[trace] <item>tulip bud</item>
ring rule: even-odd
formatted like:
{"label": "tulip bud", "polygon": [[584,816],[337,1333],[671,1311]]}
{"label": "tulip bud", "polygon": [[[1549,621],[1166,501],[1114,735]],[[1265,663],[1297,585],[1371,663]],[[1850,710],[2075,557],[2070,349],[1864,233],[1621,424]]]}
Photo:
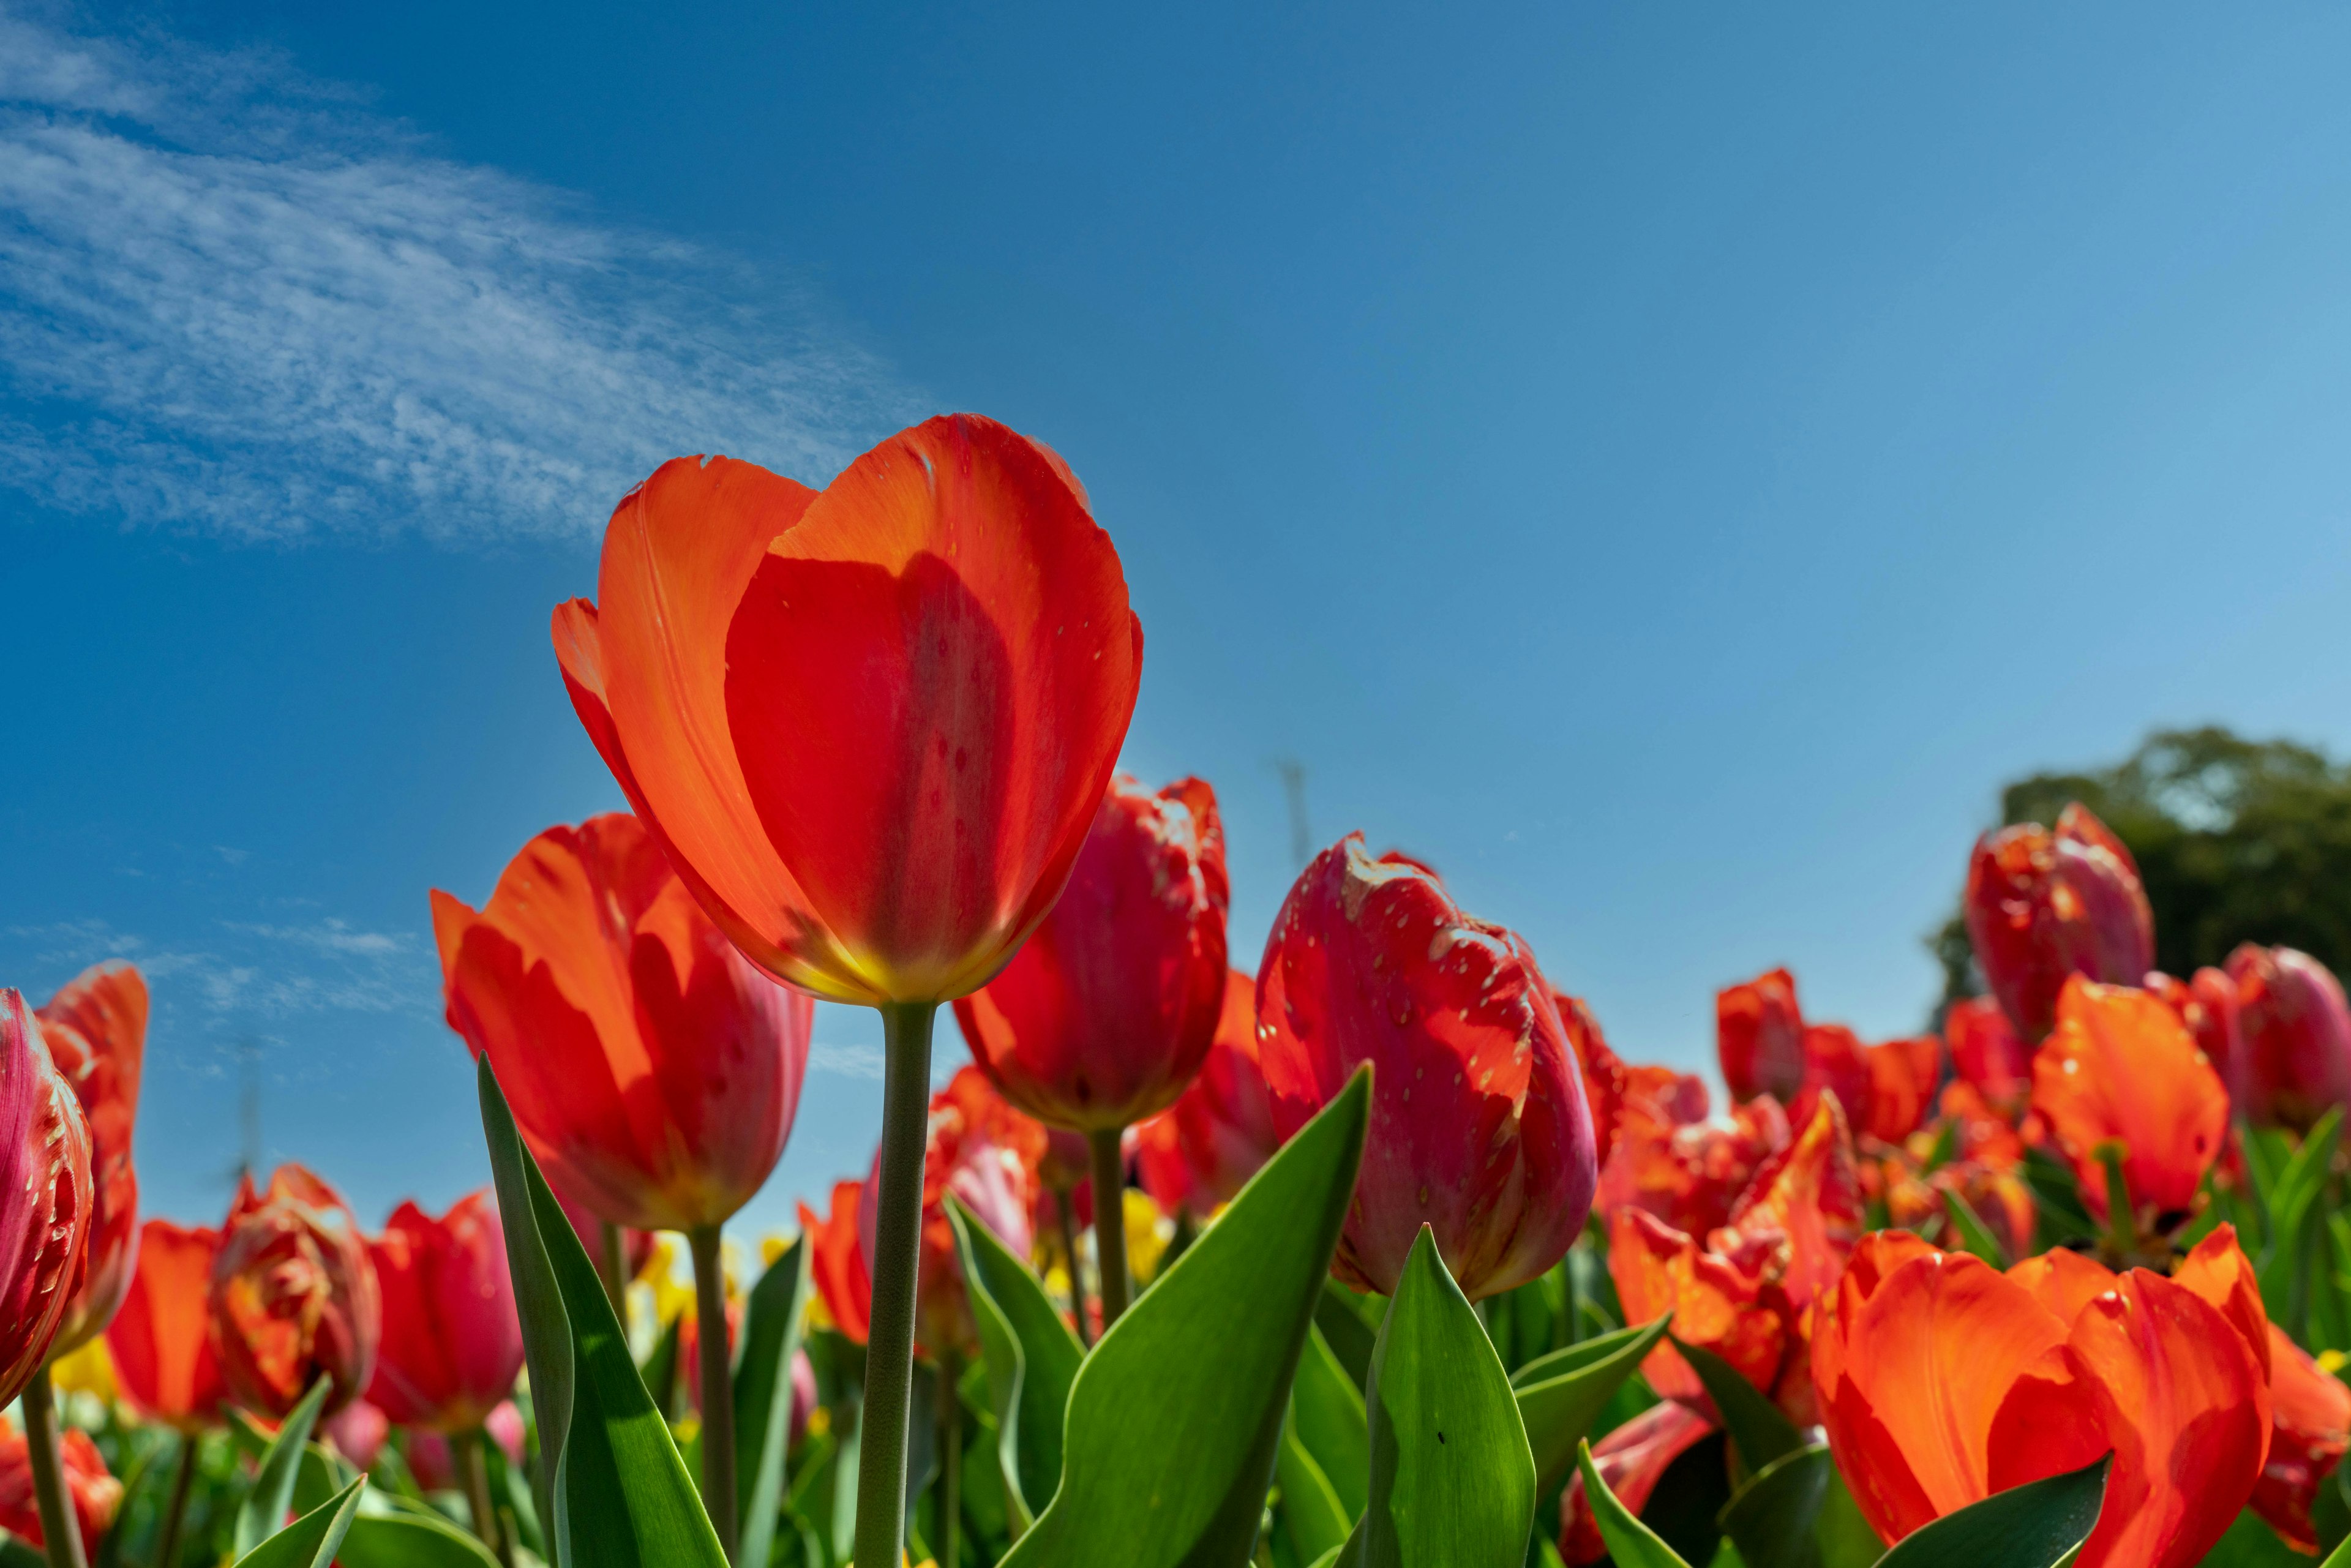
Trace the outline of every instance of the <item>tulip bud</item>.
{"label": "tulip bud", "polygon": [[2153,915],[2130,852],[2094,814],[2075,801],[2064,809],[2053,832],[2032,822],[2004,829],[1980,838],[1970,862],[1963,903],[1974,954],[1993,992],[2026,1042],[2037,1043],[2051,1030],[2059,994],[2068,976],[2078,974],[2103,983],[2137,986],[2154,964]]}
{"label": "tulip bud", "polygon": [[48,1356],[83,1270],[93,1201],[88,1126],[71,1089],[56,1070],[38,1027],[19,991],[0,988],[0,1401],[14,1400]]}
{"label": "tulip bud", "polygon": [[437,1220],[409,1202],[395,1209],[381,1237],[368,1243],[382,1301],[382,1338],[368,1397],[398,1425],[429,1427],[447,1434],[472,1430],[509,1394],[525,1354],[499,1218],[487,1193],[475,1193],[461,1200]]}
{"label": "tulip bud", "polygon": [[360,1396],[369,1385],[381,1334],[381,1306],[377,1280],[357,1221],[339,1194],[302,1166],[278,1166],[265,1192],[256,1192],[248,1174],[225,1222],[224,1240],[211,1273],[208,1304],[222,1374],[233,1399],[256,1414],[274,1420],[286,1416],[321,1375],[333,1380],[324,1412],[332,1415]]}
{"label": "tulip bud", "polygon": [[1212,789],[1201,780],[1186,779],[1155,794],[1122,774],[1111,781],[1061,897],[1002,972],[980,990],[955,1002],[956,1016],[976,1062],[1009,1103],[1049,1124],[1090,1132],[1129,1125],[1169,1107],[1196,1074],[1216,1031],[1225,988],[1228,888],[1221,827]]}
{"label": "tulip bud", "polygon": [[51,1355],[63,1355],[97,1336],[112,1318],[130,1287],[138,1246],[137,1185],[131,1146],[141,1080],[148,1012],[148,992],[137,968],[118,960],[93,967],[63,988],[37,1014],[44,1039],[61,1076],[72,1087],[88,1125],[91,1146],[92,1210],[81,1281],[63,1315]]}
{"label": "tulip bud", "polygon": [[192,1435],[217,1423],[225,1390],[213,1346],[205,1300],[221,1235],[210,1228],[184,1228],[157,1218],[142,1226],[131,1289],[107,1331],[108,1344],[121,1391],[142,1416]]}
{"label": "tulip bud", "polygon": [[2298,949],[2242,945],[2230,956],[2226,971],[2237,988],[2244,1113],[2254,1124],[2307,1130],[2330,1106],[2351,1103],[2351,1011],[2339,981],[2323,963]]}
{"label": "tulip bud", "polygon": [[1740,1103],[1767,1092],[1785,1105],[1792,1103],[1805,1082],[1804,1028],[1792,973],[1784,967],[1766,972],[1755,979],[1721,989],[1716,998],[1719,1061],[1732,1098]]}
{"label": "tulip bud", "polygon": [[2205,966],[2185,982],[2160,971],[2151,971],[2145,978],[2144,987],[2173,1009],[2229,1089],[2232,1104],[2243,1104],[2245,1055],[2241,1043],[2239,998],[2235,983],[2223,970]]}
{"label": "tulip bud", "polygon": [[1434,873],[1401,856],[1370,857],[1357,833],[1323,852],[1297,881],[1280,910],[1258,977],[1260,1051],[1279,1132],[1290,1137],[1342,1091],[1361,1063],[1374,1063],[1371,1121],[1355,1196],[1333,1262],[1334,1274],[1354,1288],[1392,1292],[1422,1224],[1429,1224],[1447,1267],[1473,1301],[1517,1286],[1552,1268],[1583,1228],[1597,1178],[1592,1123],[1551,989],[1525,943],[1513,933],[1464,915]]}
{"label": "tulip bud", "polygon": [[2030,1091],[2032,1055],[1996,999],[1973,997],[1953,1003],[1947,1012],[1944,1025],[1957,1077],[1980,1091],[1994,1105],[2011,1105],[2021,1103]]}

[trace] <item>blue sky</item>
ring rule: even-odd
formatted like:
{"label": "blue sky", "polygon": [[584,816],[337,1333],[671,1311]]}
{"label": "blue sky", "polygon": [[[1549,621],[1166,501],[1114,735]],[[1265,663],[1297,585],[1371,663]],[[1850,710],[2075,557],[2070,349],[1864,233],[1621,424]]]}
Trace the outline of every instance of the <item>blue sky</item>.
{"label": "blue sky", "polygon": [[[2216,721],[2351,750],[2351,99],[2339,89],[2351,16],[2329,9],[1810,7],[1802,16],[1628,6],[1182,8],[703,5],[660,17],[612,5],[191,4],[0,10],[0,638],[16,763],[0,773],[0,976],[36,996],[110,953],[144,963],[159,997],[139,1152],[151,1207],[197,1218],[223,1206],[249,1051],[267,1158],[302,1157],[347,1188],[371,1224],[404,1194],[438,1205],[486,1178],[463,1051],[440,1023],[425,889],[480,899],[531,832],[619,803],[565,702],[545,630],[552,603],[592,589],[595,543],[613,500],[666,455],[721,449],[818,482],[891,428],[945,408],[992,413],[1068,455],[1122,550],[1148,647],[1128,767],[1216,782],[1233,845],[1235,951],[1251,964],[1293,869],[1276,758],[1301,761],[1316,842],[1354,827],[1434,861],[1471,910],[1518,927],[1629,1054],[1695,1063],[1709,1053],[1713,988],[1785,961],[1813,1011],[1881,1035],[1916,1028],[1937,987],[1924,947],[2005,778],[2121,755],[2151,726]],[[753,1225],[865,1164],[877,1120],[873,1019],[825,1008],[800,1126]]]}

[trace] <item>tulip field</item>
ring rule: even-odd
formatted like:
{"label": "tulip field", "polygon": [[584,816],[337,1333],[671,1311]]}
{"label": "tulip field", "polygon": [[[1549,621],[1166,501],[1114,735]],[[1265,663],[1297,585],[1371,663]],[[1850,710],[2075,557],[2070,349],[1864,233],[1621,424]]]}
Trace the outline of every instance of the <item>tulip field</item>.
{"label": "tulip field", "polygon": [[[2341,1124],[2351,1098],[2351,1012],[2335,976],[2303,952],[2246,942],[2219,968],[2157,973],[2154,919],[2129,849],[2083,807],[1950,848],[1983,995],[1956,1002],[1930,1034],[1874,1042],[1806,1015],[1785,969],[1724,986],[1715,999],[1722,1104],[1697,1075],[1619,1059],[1586,1002],[1553,988],[1524,939],[1459,907],[1436,868],[1346,835],[1303,868],[1259,954],[1228,946],[1225,834],[1210,782],[1148,786],[1117,772],[1145,647],[1115,549],[1061,455],[987,418],[952,415],[893,435],[820,491],[729,458],[673,460],[619,504],[594,592],[553,611],[561,684],[631,810],[547,829],[466,889],[429,891],[455,1083],[470,1072],[495,1184],[436,1215],[405,1203],[371,1231],[322,1169],[253,1173],[216,1228],[141,1217],[135,1134],[149,998],[135,967],[103,963],[44,1002],[0,990],[0,1398],[18,1402],[0,1450],[7,1564],[408,1568],[2149,1568],[2351,1563],[2351,1226]],[[887,1042],[879,1147],[778,1239],[728,1231],[783,1155],[799,1107],[815,998],[878,1009]],[[935,1089],[933,1032],[949,1006],[973,1061]]]}

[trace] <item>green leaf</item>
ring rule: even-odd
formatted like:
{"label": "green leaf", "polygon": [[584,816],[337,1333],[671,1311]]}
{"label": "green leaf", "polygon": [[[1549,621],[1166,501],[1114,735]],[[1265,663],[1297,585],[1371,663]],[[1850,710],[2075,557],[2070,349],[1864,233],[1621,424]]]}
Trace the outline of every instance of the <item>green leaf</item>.
{"label": "green leaf", "polygon": [[46,1552],[32,1546],[13,1534],[0,1530],[0,1568],[50,1568]]}
{"label": "green leaf", "polygon": [[2005,1270],[2011,1263],[2005,1249],[1963,1195],[1954,1189],[1945,1189],[1942,1194],[1946,1209],[1964,1249],[1996,1269]]}
{"label": "green leaf", "polygon": [[2241,1512],[2221,1539],[2201,1561],[2198,1568],[2312,1568],[2313,1559],[2291,1548],[2255,1513],[2249,1510]]}
{"label": "green leaf", "polygon": [[363,1477],[353,1480],[343,1491],[235,1557],[236,1568],[329,1568],[355,1516],[367,1482]]}
{"label": "green leaf", "polygon": [[1431,1229],[1424,1224],[1408,1257],[1374,1351],[1367,1404],[1371,1437],[1370,1498],[1364,1513],[1363,1561],[1373,1568],[1520,1568],[1527,1549],[1535,1511],[1537,1471],[1510,1381],[1477,1314],[1439,1256]]}
{"label": "green leaf", "polygon": [[1977,1568],[1995,1563],[2003,1568],[2053,1568],[2069,1558],[2090,1534],[2103,1504],[2109,1458],[2082,1469],[2005,1490],[1937,1520],[1904,1538],[1880,1560],[1879,1568]]}
{"label": "green leaf", "polygon": [[1370,1457],[1367,1416],[1362,1391],[1316,1328],[1311,1331],[1292,1384],[1292,1421],[1297,1439],[1327,1478],[1350,1526],[1361,1516],[1368,1500]]}
{"label": "green leaf", "polygon": [[1519,1411],[1536,1465],[1539,1495],[1556,1491],[1575,1462],[1576,1445],[1588,1435],[1602,1410],[1635,1371],[1669,1326],[1669,1313],[1646,1325],[1604,1333],[1547,1355],[1520,1369],[1511,1379]]}
{"label": "green leaf", "polygon": [[1286,1411],[1290,1385],[1354,1186],[1367,1118],[1370,1076],[1367,1067],[1259,1171],[1227,1210],[1094,1346],[1071,1385],[1066,1417],[1063,1474],[1051,1503],[1002,1561],[1004,1568],[1116,1563],[1129,1568],[1244,1563],[1259,1531]]}
{"label": "green leaf", "polygon": [[1022,1533],[1050,1501],[1061,1476],[1063,1419],[1069,1391],[1086,1354],[1036,1277],[988,1228],[952,1198],[947,1206],[981,1342],[993,1413],[998,1425],[998,1457],[1008,1509]]}
{"label": "green leaf", "polygon": [[438,1515],[422,1510],[402,1510],[378,1514],[363,1512],[354,1519],[335,1559],[341,1568],[496,1568],[496,1560],[477,1538]]}
{"label": "green leaf", "polygon": [[763,1565],[768,1563],[780,1513],[793,1392],[792,1366],[809,1293],[810,1256],[805,1235],[794,1242],[762,1276],[745,1302],[733,1378],[740,1531],[737,1562]]}
{"label": "green leaf", "polygon": [[1588,1441],[1578,1439],[1577,1461],[1596,1523],[1615,1568],[1689,1568],[1687,1563],[1624,1505],[1608,1488],[1594,1468]]}
{"label": "green leaf", "polygon": [[1311,1562],[1343,1547],[1353,1525],[1353,1518],[1345,1511],[1330,1477],[1300,1442],[1293,1427],[1285,1429],[1277,1458],[1276,1479],[1281,1490],[1281,1521],[1300,1561]]}
{"label": "green leaf", "polygon": [[1676,1348],[1695,1371],[1715,1406],[1747,1471],[1754,1475],[1806,1446],[1799,1430],[1771,1399],[1723,1359],[1709,1351],[1674,1341]]}
{"label": "green leaf", "polygon": [[476,1074],[484,1122],[524,1339],[541,1451],[543,1521],[551,1534],[558,1568],[726,1568],[725,1558],[665,1422],[643,1384],[595,1268],[522,1141],[486,1056]]}
{"label": "green leaf", "polygon": [[665,1324],[640,1369],[641,1377],[655,1405],[667,1419],[677,1414],[679,1385],[678,1375],[684,1313],[681,1312]]}
{"label": "green leaf", "polygon": [[2040,1145],[2028,1148],[2022,1172],[2032,1191],[2039,1218],[2036,1243],[2043,1249],[2073,1239],[2096,1235],[2096,1228],[2081,1199],[2077,1182],[2072,1168]]}
{"label": "green leaf", "polygon": [[1757,1471],[1723,1509],[1719,1521],[1745,1568],[1871,1568],[1886,1549],[1851,1500],[1826,1446],[1816,1444],[1786,1454]]}
{"label": "green leaf", "polygon": [[1326,1280],[1315,1312],[1315,1324],[1337,1359],[1353,1378],[1359,1393],[1367,1380],[1372,1352],[1385,1307],[1384,1299],[1351,1291],[1332,1280]]}
{"label": "green leaf", "polygon": [[260,1543],[284,1528],[293,1500],[306,1443],[331,1386],[330,1380],[322,1375],[288,1415],[261,1458],[255,1480],[236,1514],[232,1542],[232,1555],[241,1561]]}

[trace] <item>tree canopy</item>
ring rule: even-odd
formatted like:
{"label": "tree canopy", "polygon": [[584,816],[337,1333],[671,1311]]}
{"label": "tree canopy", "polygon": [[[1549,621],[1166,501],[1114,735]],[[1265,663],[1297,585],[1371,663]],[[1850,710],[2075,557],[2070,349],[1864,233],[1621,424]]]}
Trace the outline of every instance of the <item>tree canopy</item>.
{"label": "tree canopy", "polygon": [[[2001,792],[2001,821],[2053,823],[2067,801],[2080,800],[2120,837],[2137,862],[2155,918],[2158,966],[2175,976],[2220,962],[2241,941],[2291,946],[2315,956],[2340,976],[2351,976],[2351,768],[2292,740],[2248,740],[2221,727],[2156,731],[2121,764],[2089,771],[2037,773],[2010,783]],[[1928,940],[1946,970],[1946,1001],[1981,991],[1962,918],[1957,913]]]}

